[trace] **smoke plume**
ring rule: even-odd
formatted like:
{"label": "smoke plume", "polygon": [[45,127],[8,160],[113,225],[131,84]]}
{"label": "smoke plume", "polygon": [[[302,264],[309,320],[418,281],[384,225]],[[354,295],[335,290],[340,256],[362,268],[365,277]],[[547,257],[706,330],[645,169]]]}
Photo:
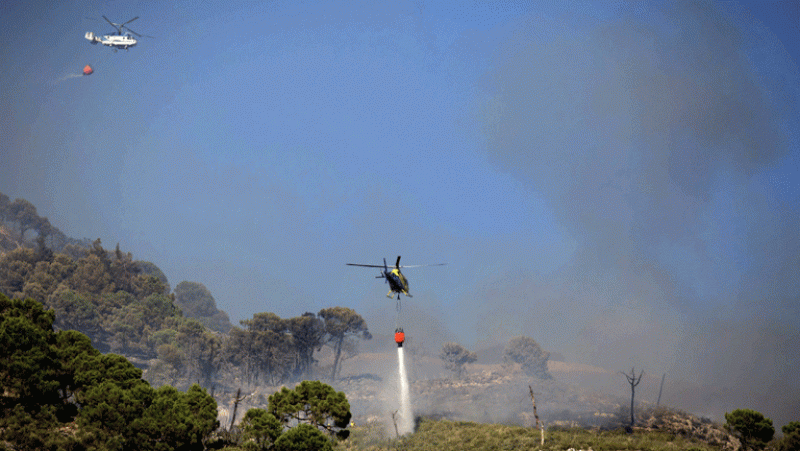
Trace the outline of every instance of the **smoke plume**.
{"label": "smoke plume", "polygon": [[[570,261],[553,274],[528,274],[505,281],[488,315],[514,315],[524,331],[546,345],[593,364],[621,370],[634,364],[701,386],[717,388],[697,402],[674,395],[673,401],[715,415],[740,407],[759,407],[785,421],[800,400],[795,369],[800,361],[797,324],[786,319],[798,316],[800,240],[796,239],[799,212],[762,186],[761,179],[790,153],[784,101],[764,88],[746,53],[747,36],[710,5],[692,3],[634,12],[622,20],[581,27],[531,16],[497,54],[485,84],[488,94],[481,108],[488,156],[497,166],[525,183],[545,200],[560,226],[573,237],[578,245]],[[723,401],[707,402],[708,398],[721,396]]]}

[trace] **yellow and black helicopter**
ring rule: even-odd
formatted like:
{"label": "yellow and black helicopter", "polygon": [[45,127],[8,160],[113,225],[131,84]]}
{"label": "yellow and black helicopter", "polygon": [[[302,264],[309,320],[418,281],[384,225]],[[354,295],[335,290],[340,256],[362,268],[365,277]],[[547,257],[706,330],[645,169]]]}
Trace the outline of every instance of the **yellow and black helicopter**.
{"label": "yellow and black helicopter", "polygon": [[447,263],[423,265],[412,265],[400,266],[399,264],[401,256],[398,256],[395,264],[394,269],[389,270],[385,258],[383,259],[384,263],[383,265],[370,265],[346,263],[350,266],[355,266],[377,268],[382,268],[382,273],[375,278],[384,278],[390,286],[390,290],[387,294],[387,298],[393,298],[394,294],[397,293],[397,299],[399,300],[401,294],[411,297],[413,296],[409,294],[409,283],[405,276],[401,273],[400,268],[407,268],[431,266],[441,266]]}

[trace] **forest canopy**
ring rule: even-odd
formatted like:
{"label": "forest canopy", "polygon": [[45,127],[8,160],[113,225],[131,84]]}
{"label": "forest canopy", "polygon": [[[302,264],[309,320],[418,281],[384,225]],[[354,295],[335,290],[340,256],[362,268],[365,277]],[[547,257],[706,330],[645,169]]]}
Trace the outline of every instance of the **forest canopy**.
{"label": "forest canopy", "polygon": [[240,321],[241,327],[233,327],[226,312],[217,308],[213,295],[201,282],[181,281],[172,291],[165,273],[155,263],[133,259],[132,253],[122,251],[117,244],[113,251],[105,249],[100,240],[77,240],[67,237],[37,214],[34,206],[23,199],[12,201],[0,192],[0,292],[13,299],[31,299],[54,311],[53,327],[60,331],[74,330],[86,335],[93,346],[103,353],[113,352],[125,356],[146,372],[145,377],[155,385],[170,384],[187,388],[191,382],[200,382],[205,388],[226,380],[238,383],[277,385],[288,381],[308,379],[319,362],[314,356],[327,344],[333,351],[333,365],[324,371],[334,379],[340,370],[344,350],[350,353],[357,349],[356,340],[371,338],[364,319],[350,308],[334,307],[285,319],[269,312],[257,313],[250,319]]}

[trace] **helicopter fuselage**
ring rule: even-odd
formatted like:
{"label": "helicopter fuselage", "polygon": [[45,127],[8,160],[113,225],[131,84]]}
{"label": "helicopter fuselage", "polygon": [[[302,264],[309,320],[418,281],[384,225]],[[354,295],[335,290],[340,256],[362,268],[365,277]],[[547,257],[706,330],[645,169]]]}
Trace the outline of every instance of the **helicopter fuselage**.
{"label": "helicopter fuselage", "polygon": [[108,46],[119,49],[126,49],[134,46],[137,44],[137,40],[131,36],[126,34],[124,35],[105,35],[101,37],[95,36],[93,32],[86,32],[85,38],[93,44],[99,43]]}
{"label": "helicopter fuselage", "polygon": [[400,294],[408,295],[409,286],[408,281],[405,277],[400,271],[400,270],[396,268],[390,271],[387,270],[383,271],[384,276],[388,282],[390,286],[391,291]]}

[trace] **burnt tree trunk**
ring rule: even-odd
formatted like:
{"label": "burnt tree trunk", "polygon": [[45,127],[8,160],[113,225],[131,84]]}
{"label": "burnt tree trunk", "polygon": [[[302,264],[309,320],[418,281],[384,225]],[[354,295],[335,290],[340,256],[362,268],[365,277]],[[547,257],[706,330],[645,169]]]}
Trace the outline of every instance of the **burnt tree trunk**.
{"label": "burnt tree trunk", "polygon": [[630,419],[631,417],[630,426],[631,429],[635,423],[634,406],[634,400],[635,388],[640,382],[643,375],[643,369],[640,373],[638,377],[635,374],[634,367],[632,367],[631,374],[621,373],[626,376],[626,378],[631,386],[631,390],[632,394],[631,396]]}
{"label": "burnt tree trunk", "polygon": [[342,335],[339,339],[336,345],[335,350],[335,355],[332,373],[331,378],[332,382],[336,380],[337,371],[341,355],[342,345],[343,347],[344,336]]}

